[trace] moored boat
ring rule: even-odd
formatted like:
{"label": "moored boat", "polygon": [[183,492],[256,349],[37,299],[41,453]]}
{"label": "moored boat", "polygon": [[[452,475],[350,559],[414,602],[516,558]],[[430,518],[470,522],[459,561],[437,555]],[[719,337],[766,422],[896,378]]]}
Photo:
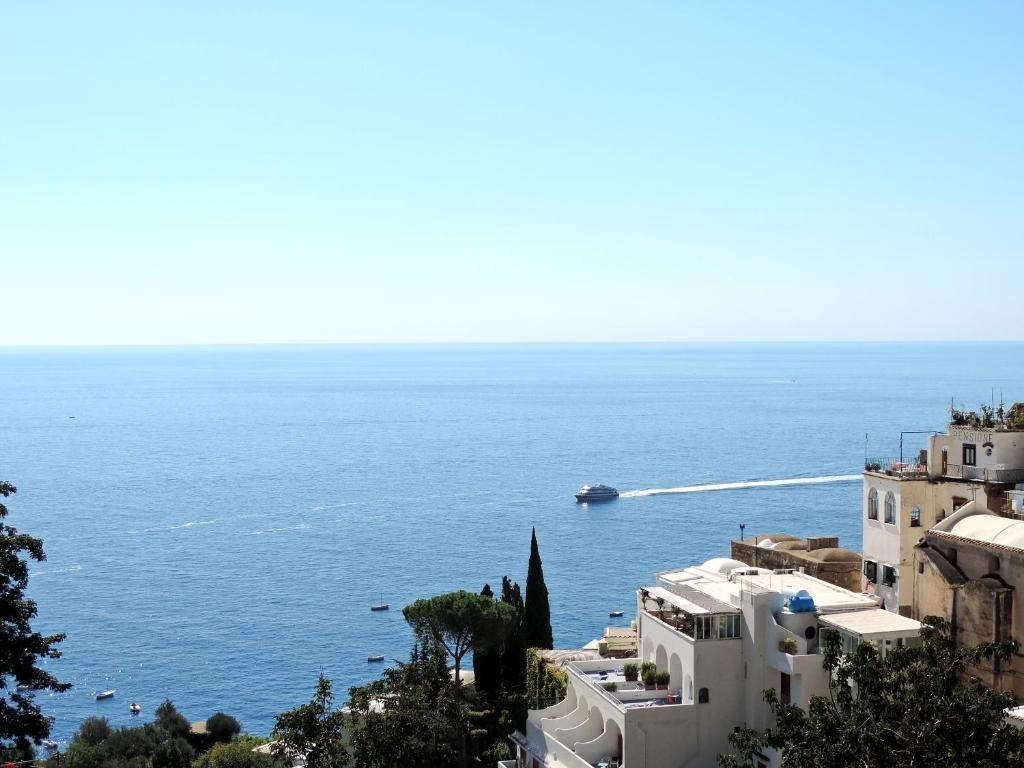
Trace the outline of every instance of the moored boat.
{"label": "moored boat", "polygon": [[366,662],[370,663],[383,662],[384,658],[384,655],[369,655]]}
{"label": "moored boat", "polygon": [[112,698],[115,694],[116,690],[114,689],[103,691],[95,694],[95,699],[99,700]]}
{"label": "moored boat", "polygon": [[611,618],[615,618],[622,617],[624,612],[621,610],[614,610],[609,613],[609,617]]}

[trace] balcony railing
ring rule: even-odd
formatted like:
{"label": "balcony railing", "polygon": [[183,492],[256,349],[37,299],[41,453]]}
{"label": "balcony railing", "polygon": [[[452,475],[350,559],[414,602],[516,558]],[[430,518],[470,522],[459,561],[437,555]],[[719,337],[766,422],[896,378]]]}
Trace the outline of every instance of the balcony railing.
{"label": "balcony railing", "polygon": [[904,477],[925,477],[928,469],[915,457],[904,457],[903,459],[895,458],[873,458],[865,460],[865,471],[878,472],[893,476]]}
{"label": "balcony railing", "polygon": [[956,479],[971,480],[998,483],[1013,483],[1024,482],[1024,468],[1008,468],[998,465],[994,467],[981,467],[959,464],[948,464],[944,476]]}

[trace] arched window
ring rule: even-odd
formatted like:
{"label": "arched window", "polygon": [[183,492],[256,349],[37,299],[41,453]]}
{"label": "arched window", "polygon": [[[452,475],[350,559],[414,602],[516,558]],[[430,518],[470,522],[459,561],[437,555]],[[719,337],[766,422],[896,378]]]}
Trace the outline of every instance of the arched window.
{"label": "arched window", "polygon": [[868,509],[867,513],[868,519],[874,520],[878,520],[878,505],[879,507],[878,493],[875,488],[871,488],[868,495]]}
{"label": "arched window", "polygon": [[698,698],[698,703],[703,704],[709,702],[709,689],[705,687],[699,689]]}
{"label": "arched window", "polygon": [[888,524],[896,524],[895,503],[895,496],[891,491],[886,494],[885,501],[885,511],[884,522]]}

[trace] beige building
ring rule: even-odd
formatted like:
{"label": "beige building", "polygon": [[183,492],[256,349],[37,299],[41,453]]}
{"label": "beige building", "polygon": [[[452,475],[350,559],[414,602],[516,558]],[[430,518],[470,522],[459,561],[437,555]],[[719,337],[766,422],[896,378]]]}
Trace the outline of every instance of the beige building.
{"label": "beige building", "polygon": [[[920,617],[935,615],[945,618],[950,624],[958,643],[967,645],[1014,640],[1024,642],[1024,591],[1017,587],[1024,587],[1024,520],[1007,518],[996,514],[975,500],[929,529],[920,544],[914,549],[913,574],[913,614]],[[1009,662],[989,661],[972,670],[987,685],[995,689],[1012,692],[1018,700],[1024,699],[1024,656],[1018,653]]]}
{"label": "beige building", "polygon": [[946,434],[936,434],[929,437],[927,449],[912,457],[902,456],[897,459],[868,459],[863,476],[863,523],[864,569],[863,588],[882,599],[884,608],[918,618],[914,611],[914,548],[927,531],[968,503],[976,502],[977,506],[1001,514],[1016,483],[1024,482],[1024,428],[1003,422],[983,428],[975,415],[956,413],[958,423],[950,424]]}
{"label": "beige building", "polygon": [[858,553],[838,546],[838,536],[820,536],[803,539],[789,534],[767,533],[731,542],[731,558],[749,565],[775,570],[796,570],[851,591],[857,592],[861,590],[862,556]]}

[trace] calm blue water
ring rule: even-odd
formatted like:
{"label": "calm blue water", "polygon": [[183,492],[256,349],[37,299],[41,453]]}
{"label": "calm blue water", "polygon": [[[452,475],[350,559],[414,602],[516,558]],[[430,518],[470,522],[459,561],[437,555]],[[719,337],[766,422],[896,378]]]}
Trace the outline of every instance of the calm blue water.
{"label": "calm blue water", "polygon": [[[163,697],[171,697],[191,720],[228,710],[251,732],[268,733],[275,714],[308,699],[321,668],[342,692],[379,671],[364,660],[373,652],[404,658],[411,641],[398,608],[420,596],[525,577],[531,526],[537,525],[558,647],[576,647],[600,634],[611,608],[629,609],[631,591],[657,571],[724,554],[742,522],[749,532],[838,533],[845,545],[860,547],[860,485],[852,483],[626,499],[592,508],[577,507],[571,494],[584,482],[606,482],[624,489],[855,473],[860,469],[869,432],[871,455],[895,455],[901,429],[941,429],[951,396],[972,406],[994,392],[1024,399],[1024,345],[697,345],[450,347],[280,347],[0,351],[0,475],[21,489],[10,501],[13,525],[44,537],[49,560],[35,569],[30,589],[39,606],[38,629],[68,632],[63,659],[50,665],[75,688],[44,700],[63,739],[90,713],[127,723],[127,702],[140,701],[147,716]],[[96,703],[91,693],[116,687],[115,700]],[[368,611],[381,596],[394,607],[385,615]]]}

